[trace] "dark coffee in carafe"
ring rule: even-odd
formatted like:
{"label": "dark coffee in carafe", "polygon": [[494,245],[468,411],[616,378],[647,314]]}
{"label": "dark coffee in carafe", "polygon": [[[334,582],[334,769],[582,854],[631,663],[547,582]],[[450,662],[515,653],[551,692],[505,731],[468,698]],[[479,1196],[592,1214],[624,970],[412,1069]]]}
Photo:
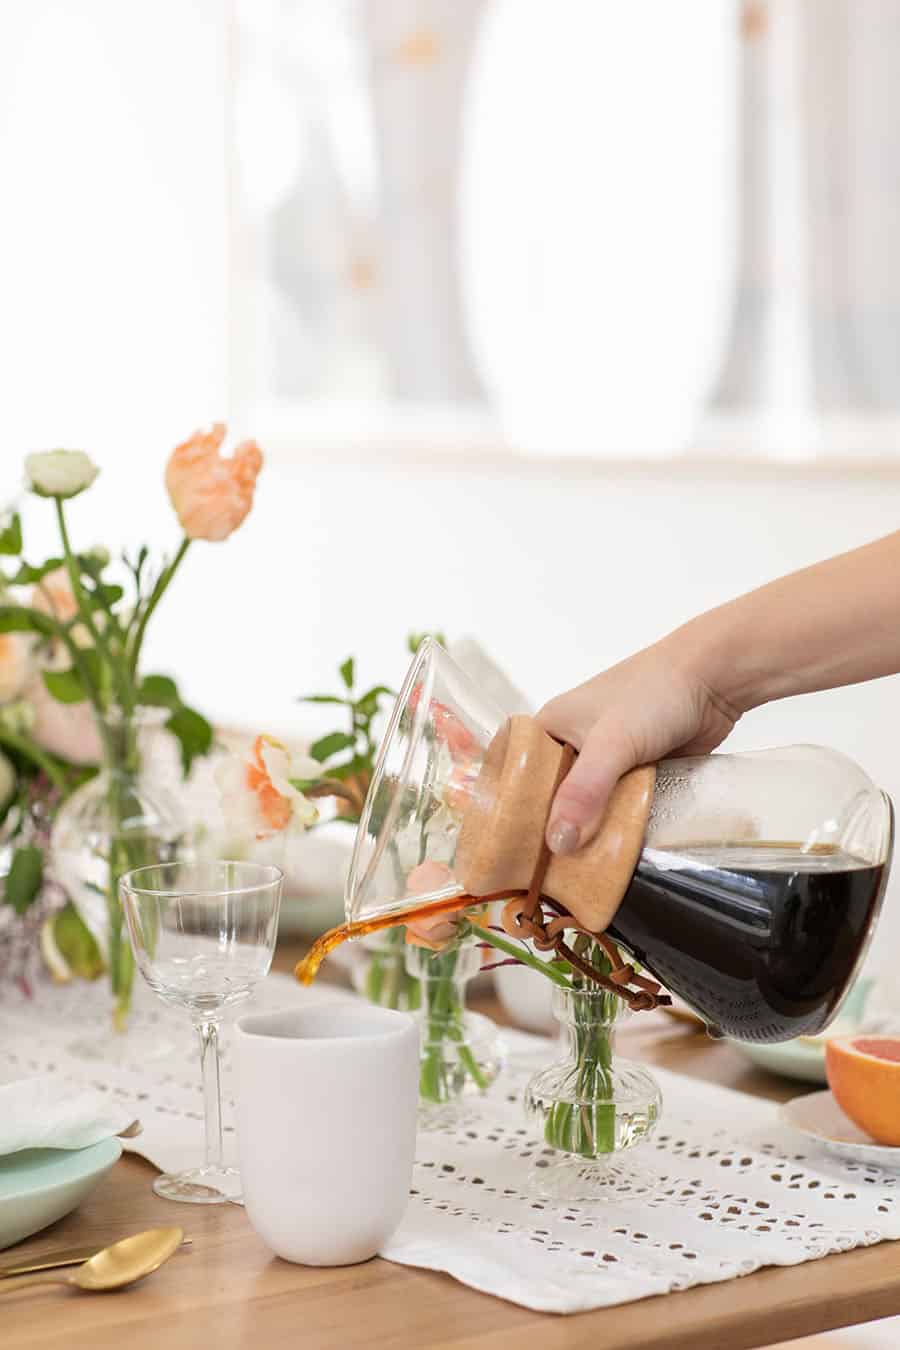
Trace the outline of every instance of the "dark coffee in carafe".
{"label": "dark coffee in carafe", "polygon": [[822,848],[805,851],[796,845],[752,842],[732,845],[669,847],[663,853],[645,848],[609,933],[668,988],[679,993],[716,1032],[750,1041],[778,1041],[819,1032],[834,1014],[860,960],[888,876],[884,865],[870,865],[836,849]]}

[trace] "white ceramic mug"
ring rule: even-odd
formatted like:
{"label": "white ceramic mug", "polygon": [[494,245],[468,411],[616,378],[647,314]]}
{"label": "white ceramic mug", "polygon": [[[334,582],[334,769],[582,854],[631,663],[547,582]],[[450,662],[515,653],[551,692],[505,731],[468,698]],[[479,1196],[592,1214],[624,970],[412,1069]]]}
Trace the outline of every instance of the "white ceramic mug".
{"label": "white ceramic mug", "polygon": [[419,1073],[419,1034],[417,1021],[405,1014],[360,1003],[337,1003],[324,1006],[246,1015],[236,1023],[237,1119],[241,1182],[246,1211],[255,1230],[278,1255],[290,1261],[319,1266],[352,1264],[372,1258],[397,1226],[407,1205],[414,1156]]}

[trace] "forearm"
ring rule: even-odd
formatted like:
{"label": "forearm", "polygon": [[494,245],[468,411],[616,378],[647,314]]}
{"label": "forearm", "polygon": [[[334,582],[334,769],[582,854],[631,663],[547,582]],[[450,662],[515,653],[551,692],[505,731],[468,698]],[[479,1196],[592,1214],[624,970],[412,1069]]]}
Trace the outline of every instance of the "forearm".
{"label": "forearm", "polygon": [[900,671],[900,532],[871,544],[787,576],[697,618],[665,640],[679,661],[708,687],[710,692],[738,714],[773,699],[860,682]]}

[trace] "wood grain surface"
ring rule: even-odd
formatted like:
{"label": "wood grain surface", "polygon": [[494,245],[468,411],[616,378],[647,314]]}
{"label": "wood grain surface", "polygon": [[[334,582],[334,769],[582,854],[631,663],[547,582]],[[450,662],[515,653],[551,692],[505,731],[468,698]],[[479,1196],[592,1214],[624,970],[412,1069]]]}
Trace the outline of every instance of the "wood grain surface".
{"label": "wood grain surface", "polygon": [[[471,1290],[444,1275],[397,1266],[378,1259],[356,1267],[322,1270],[294,1266],[274,1257],[254,1234],[242,1208],[231,1206],[204,1208],[161,1201],[151,1193],[154,1170],[142,1160],[126,1155],[78,1211],[4,1255],[9,1259],[96,1240],[99,1246],[146,1227],[180,1223],[194,1242],[142,1284],[116,1294],[90,1295],[49,1287],[9,1294],[0,1305],[0,1345],[6,1350],[82,1350],[276,1350],[281,1346],[314,1350],[508,1350],[651,1350],[744,1350],[900,1312],[900,1246],[886,1243],[790,1268],[772,1268],[741,1279],[571,1317],[535,1313]],[[750,1067],[729,1044],[712,1042],[694,1028],[656,1013],[637,1020],[621,1035],[629,1055],[760,1096],[780,1100],[796,1094],[797,1086]],[[288,943],[279,953],[277,966],[290,969],[297,957],[297,946]],[[503,1019],[497,1006],[486,999],[481,1008]]]}

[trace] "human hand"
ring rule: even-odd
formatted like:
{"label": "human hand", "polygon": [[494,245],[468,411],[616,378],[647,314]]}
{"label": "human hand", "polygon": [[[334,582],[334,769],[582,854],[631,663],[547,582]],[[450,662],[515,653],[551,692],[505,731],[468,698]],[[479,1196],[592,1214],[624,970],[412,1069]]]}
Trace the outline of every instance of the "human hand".
{"label": "human hand", "polygon": [[547,842],[552,853],[573,854],[593,837],[602,821],[610,794],[621,777],[634,767],[672,755],[709,753],[729,734],[740,713],[705,682],[681,630],[548,702],[537,715],[540,723],[552,736],[573,746],[580,754],[556,793],[548,821]]}

